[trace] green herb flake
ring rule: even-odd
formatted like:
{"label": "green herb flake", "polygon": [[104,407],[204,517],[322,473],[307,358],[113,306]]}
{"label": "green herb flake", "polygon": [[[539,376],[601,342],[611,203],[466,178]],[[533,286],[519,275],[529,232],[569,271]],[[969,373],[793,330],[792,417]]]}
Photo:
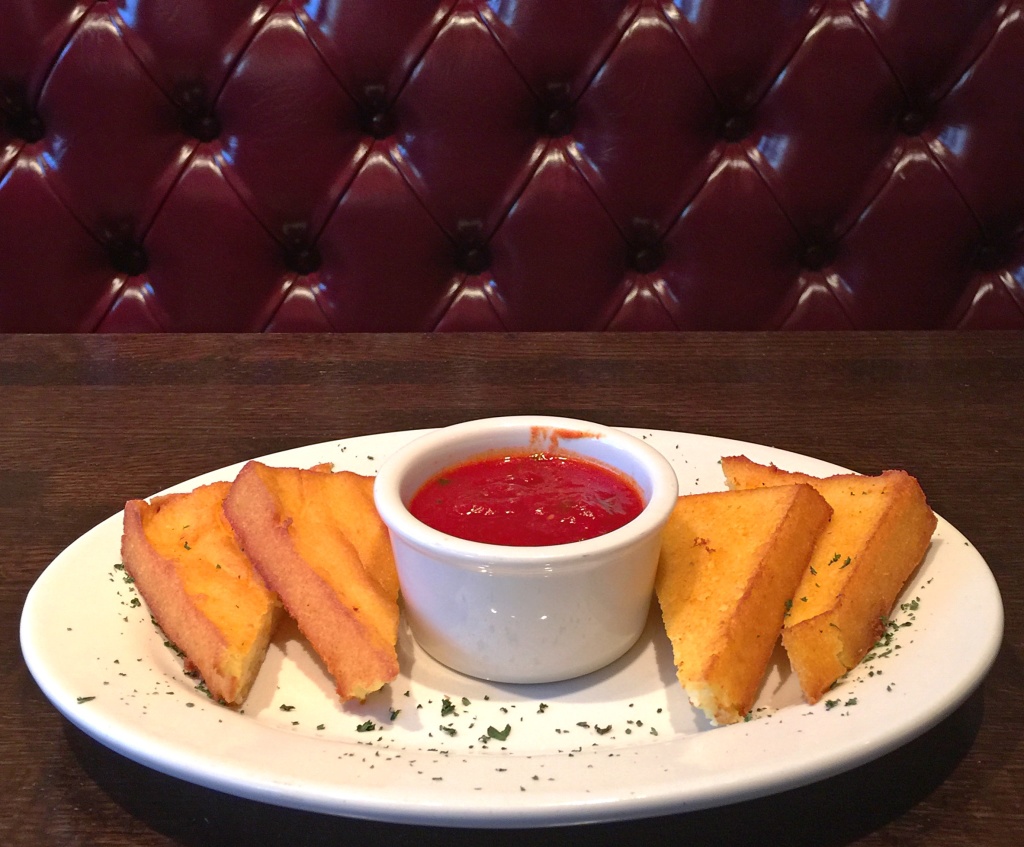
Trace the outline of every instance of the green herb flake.
{"label": "green herb flake", "polygon": [[80,696],[75,699],[78,704],[83,704],[91,701],[95,699],[95,696]]}
{"label": "green herb flake", "polygon": [[510,723],[505,725],[507,726],[502,730],[498,730],[493,726],[489,726],[487,730],[487,737],[500,741],[504,741],[508,739],[511,729]]}
{"label": "green herb flake", "polygon": [[453,702],[446,696],[443,698],[441,712],[441,716],[444,717],[456,713],[456,708]]}
{"label": "green herb flake", "polygon": [[364,723],[357,725],[356,730],[358,732],[370,732],[376,730],[376,725],[373,721],[368,719]]}
{"label": "green herb flake", "polygon": [[283,712],[292,712],[296,707],[292,705],[282,704],[279,706],[279,710]]}

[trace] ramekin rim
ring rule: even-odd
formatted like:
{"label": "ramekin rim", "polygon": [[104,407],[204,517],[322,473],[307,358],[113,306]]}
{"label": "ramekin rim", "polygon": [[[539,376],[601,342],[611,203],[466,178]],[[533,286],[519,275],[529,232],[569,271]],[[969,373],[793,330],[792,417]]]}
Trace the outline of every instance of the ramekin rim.
{"label": "ramekin rim", "polygon": [[[449,556],[469,567],[497,566],[516,562],[524,566],[550,564],[579,559],[582,566],[591,557],[611,553],[636,543],[664,525],[678,496],[678,479],[669,461],[662,453],[642,439],[622,429],[592,421],[553,415],[519,414],[472,419],[430,430],[415,437],[386,458],[376,476],[373,492],[376,507],[389,530],[399,535],[404,542],[427,552]],[[449,444],[468,431],[513,429],[523,427],[548,427],[591,434],[606,439],[613,447],[632,452],[647,470],[652,481],[650,497],[637,517],[621,527],[597,537],[558,545],[526,546],[499,545],[458,538],[433,528],[414,517],[402,500],[400,492],[403,471],[421,455]]]}

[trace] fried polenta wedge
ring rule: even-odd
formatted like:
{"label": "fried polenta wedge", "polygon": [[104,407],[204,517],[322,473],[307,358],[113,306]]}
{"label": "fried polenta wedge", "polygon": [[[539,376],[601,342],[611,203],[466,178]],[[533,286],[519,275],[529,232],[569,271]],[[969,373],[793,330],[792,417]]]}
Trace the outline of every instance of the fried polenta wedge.
{"label": "fried polenta wedge", "polygon": [[792,485],[778,488],[696,494],[680,497],[665,529],[655,589],[680,682],[695,707],[700,708],[714,724],[727,724],[742,720],[753,707],[782,627],[786,606],[807,566],[814,545],[828,522],[831,510],[825,500],[809,485]]}
{"label": "fried polenta wedge", "polygon": [[394,678],[398,672],[396,647],[399,616],[397,574],[386,528],[377,514],[372,497],[373,478],[345,471],[335,473],[324,469],[275,468],[252,460],[241,469],[226,499],[225,513],[241,545],[265,581],[277,594],[331,674],[341,699],[362,699]]}
{"label": "fried polenta wedge", "polygon": [[212,697],[229,704],[243,703],[262,664],[270,640],[283,611],[280,602],[256,572],[247,556],[240,550],[222,507],[231,483],[225,482],[202,486],[190,492],[154,497],[151,501],[131,500],[125,506],[121,553],[123,563],[154,618],[171,641],[185,654],[187,665],[198,672]]}
{"label": "fried polenta wedge", "polygon": [[890,470],[876,476],[844,474],[821,478],[784,471],[772,465],[760,465],[743,456],[722,458],[722,467],[732,489],[754,489],[799,482],[811,485],[833,506],[833,517],[795,591],[783,631],[783,644],[807,702],[816,703],[840,677],[856,666],[879,639],[900,591],[925,554],[937,522],[916,479],[902,470]]}

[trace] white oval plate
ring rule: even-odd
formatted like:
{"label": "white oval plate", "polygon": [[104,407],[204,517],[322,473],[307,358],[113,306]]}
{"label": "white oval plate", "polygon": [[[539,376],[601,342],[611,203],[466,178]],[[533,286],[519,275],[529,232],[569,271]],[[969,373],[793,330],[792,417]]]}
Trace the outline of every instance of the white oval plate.
{"label": "white oval plate", "polygon": [[[964,536],[940,517],[929,552],[897,603],[890,639],[816,706],[805,705],[780,650],[769,671],[753,721],[714,729],[690,706],[675,678],[671,654],[654,605],[648,628],[636,646],[613,666],[574,681],[540,685],[494,685],[460,675],[431,660],[404,631],[399,638],[400,677],[361,704],[340,704],[328,676],[291,623],[278,632],[243,711],[214,704],[185,673],[120,566],[120,512],[76,540],[43,572],[27,597],[21,622],[21,643],[27,665],[46,696],[74,724],[106,746],[155,770],[220,791],[283,806],[384,821],[450,826],[525,827],[627,819],[712,807],[790,789],[852,768],[911,740],[954,710],[980,682],[994,661],[1002,637],[1003,611],[998,588],[984,560]],[[699,435],[632,429],[672,461],[683,493],[724,489],[719,457],[737,454],[818,475],[842,472],[843,468],[773,448]],[[306,467],[329,460],[338,468],[373,474],[387,455],[421,431],[373,435],[314,445],[263,457],[270,464]],[[238,464],[180,484],[173,491],[236,475]]]}

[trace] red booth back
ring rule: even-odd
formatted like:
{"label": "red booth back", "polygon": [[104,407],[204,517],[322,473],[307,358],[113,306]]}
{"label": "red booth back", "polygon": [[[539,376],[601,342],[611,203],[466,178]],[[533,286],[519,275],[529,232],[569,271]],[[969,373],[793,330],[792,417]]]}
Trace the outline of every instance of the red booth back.
{"label": "red booth back", "polygon": [[433,0],[0,0],[0,331],[230,331],[619,330],[1024,327],[1024,3],[974,0],[675,0],[485,0],[452,2]]}

